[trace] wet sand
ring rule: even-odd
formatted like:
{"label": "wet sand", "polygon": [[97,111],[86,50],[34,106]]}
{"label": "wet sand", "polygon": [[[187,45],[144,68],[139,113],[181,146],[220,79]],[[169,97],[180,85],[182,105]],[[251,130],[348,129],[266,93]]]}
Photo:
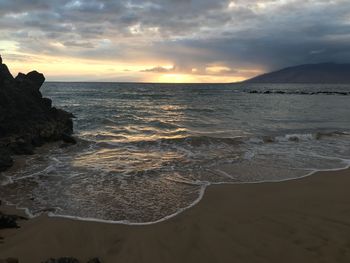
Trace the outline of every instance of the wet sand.
{"label": "wet sand", "polygon": [[59,218],[50,218],[44,215],[28,221],[20,222],[21,229],[9,230],[1,230],[0,235],[6,239],[0,245],[0,258],[18,257],[21,263],[38,263],[51,257],[73,256],[83,261],[98,256],[104,262],[112,263],[119,262],[168,262],[234,262],[245,263],[264,262],[268,263],[277,262],[305,262],[309,263],[332,262],[350,262],[350,169],[333,172],[320,172],[304,179],[274,183],[227,185],[218,185],[209,187],[202,201],[194,207],[171,219],[157,224],[145,226],[130,226],[78,221]]}

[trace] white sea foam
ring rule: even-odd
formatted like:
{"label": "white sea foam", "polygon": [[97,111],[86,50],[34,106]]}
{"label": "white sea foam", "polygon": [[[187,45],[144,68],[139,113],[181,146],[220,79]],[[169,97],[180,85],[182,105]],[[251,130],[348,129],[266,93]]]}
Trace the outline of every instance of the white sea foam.
{"label": "white sea foam", "polygon": [[30,178],[35,177],[39,175],[43,175],[46,174],[46,175],[56,170],[56,167],[52,166],[54,165],[49,165],[49,166],[42,170],[41,171],[26,175],[27,176],[22,176],[14,178],[13,177],[13,181],[18,181]]}
{"label": "white sea foam", "polygon": [[[179,184],[186,184],[196,186],[201,186],[200,191],[198,194],[198,198],[190,202],[189,205],[184,208],[180,209],[176,212],[153,221],[145,222],[134,222],[131,220],[122,220],[100,219],[99,218],[74,216],[66,215],[55,212],[50,212],[49,215],[54,216],[82,220],[101,222],[122,224],[141,225],[157,223],[173,217],[198,203],[203,196],[206,187],[210,185],[234,183],[244,184],[255,183],[278,182],[303,178],[319,171],[334,171],[348,168],[350,165],[350,160],[348,159],[337,157],[327,156],[315,153],[311,153],[310,156],[317,157],[320,161],[321,159],[328,160],[334,160],[343,164],[341,167],[329,169],[308,168],[309,171],[305,171],[305,175],[286,178],[270,179],[248,182],[250,181],[237,182],[235,177],[226,171],[218,169],[205,169],[202,171],[206,171],[228,179],[228,181],[225,180],[221,181],[194,180],[190,180],[176,173],[176,167],[172,166],[171,170],[175,171],[174,176],[165,178],[169,181]],[[56,171],[56,167],[52,164],[38,172],[27,175],[28,176],[16,177],[13,181],[11,177],[7,177],[10,183],[16,182],[44,174],[48,174],[53,171]],[[121,183],[120,189],[128,190],[128,183],[126,180],[118,178]],[[25,209],[30,218],[42,213],[35,212],[34,214],[30,212],[29,208],[21,208]],[[54,163],[60,163],[62,162],[55,157],[53,158],[48,158]],[[255,152],[254,155],[250,155],[248,159],[250,161],[254,160]],[[84,173],[78,173],[74,176],[84,175]],[[300,169],[294,168],[288,168],[291,169],[295,169],[296,171],[300,171]],[[245,159],[247,159],[245,155]]]}
{"label": "white sea foam", "polygon": [[12,176],[2,176],[0,181],[0,185],[5,186],[13,183],[14,182],[12,178],[10,177]]}
{"label": "white sea foam", "polygon": [[168,215],[158,220],[154,221],[138,223],[139,222],[131,222],[127,220],[118,221],[110,220],[106,220],[91,218],[73,216],[65,215],[60,215],[53,213],[48,213],[48,216],[53,217],[70,219],[84,221],[97,222],[102,223],[115,224],[132,225],[137,226],[157,224],[177,216],[178,215],[191,208],[197,204],[201,201],[204,195],[207,186],[203,185],[200,190],[198,198],[193,202],[187,206],[178,210],[177,212],[170,215]]}
{"label": "white sea foam", "polygon": [[[110,220],[105,220],[93,218],[80,217],[76,216],[62,215],[56,214],[51,212],[47,213],[49,217],[62,218],[82,221],[102,223],[113,224],[118,224],[135,226],[150,225],[160,223],[175,217],[179,215],[198,204],[204,196],[205,192],[208,187],[212,185],[231,184],[253,184],[272,183],[276,183],[289,181],[298,180],[308,177],[318,172],[335,171],[345,170],[350,168],[350,160],[347,160],[345,167],[339,168],[319,170],[314,170],[302,176],[297,177],[293,178],[274,180],[267,180],[256,182],[219,182],[213,183],[205,182],[201,182],[202,186],[197,199],[187,206],[170,215],[165,216],[159,220],[147,222],[131,222],[127,220],[118,221]],[[20,209],[24,209],[27,214],[31,219],[39,215],[32,215],[27,208],[16,208]]]}

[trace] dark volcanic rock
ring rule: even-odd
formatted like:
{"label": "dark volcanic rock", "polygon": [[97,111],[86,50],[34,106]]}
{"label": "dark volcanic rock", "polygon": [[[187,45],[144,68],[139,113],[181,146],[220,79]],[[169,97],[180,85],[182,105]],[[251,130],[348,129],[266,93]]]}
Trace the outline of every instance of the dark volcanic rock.
{"label": "dark volcanic rock", "polygon": [[[56,258],[58,259],[51,258],[44,262],[42,263],[78,263],[80,262],[76,259],[71,257],[64,257],[60,258]],[[101,263],[101,262],[98,258],[94,258],[90,260],[86,263]]]}
{"label": "dark volcanic rock", "polygon": [[0,147],[0,172],[5,170],[9,168],[13,165],[13,160],[10,155],[10,151],[5,149],[1,149]]}
{"label": "dark volcanic rock", "polygon": [[1,214],[0,215],[0,229],[9,228],[18,228],[18,226],[15,218],[12,217],[7,215]]}
{"label": "dark volcanic rock", "polygon": [[64,257],[62,258],[54,259],[52,258],[44,262],[45,263],[79,263],[79,261],[77,259],[69,257]]}
{"label": "dark volcanic rock", "polygon": [[0,259],[0,263],[17,263],[20,261],[18,259],[14,258],[8,258],[6,259]]}
{"label": "dark volcanic rock", "polygon": [[74,139],[70,136],[73,131],[73,123],[72,121],[73,115],[65,111],[52,107],[52,100],[42,97],[40,89],[45,80],[44,75],[35,71],[25,74],[19,73],[15,79],[5,65],[0,63],[0,171],[3,171],[12,165],[11,154],[32,154],[35,146],[40,146],[46,142],[65,139],[72,143]]}
{"label": "dark volcanic rock", "polygon": [[66,133],[63,133],[62,136],[62,140],[66,143],[71,144],[75,144],[77,143],[75,139],[70,135]]}
{"label": "dark volcanic rock", "polygon": [[0,85],[5,85],[10,83],[13,82],[14,79],[8,68],[5,64],[0,64]]}
{"label": "dark volcanic rock", "polygon": [[20,220],[26,220],[26,218],[16,215],[8,215],[2,214],[0,211],[0,229],[9,228],[19,228],[18,224],[17,226],[17,221]]}
{"label": "dark volcanic rock", "polygon": [[[17,226],[17,221],[20,220],[27,220],[27,218],[21,216],[15,215],[9,215],[3,214],[0,210],[0,229],[11,228],[19,228],[18,224]],[[0,199],[0,207],[2,203]],[[1,260],[0,262],[1,263]]]}

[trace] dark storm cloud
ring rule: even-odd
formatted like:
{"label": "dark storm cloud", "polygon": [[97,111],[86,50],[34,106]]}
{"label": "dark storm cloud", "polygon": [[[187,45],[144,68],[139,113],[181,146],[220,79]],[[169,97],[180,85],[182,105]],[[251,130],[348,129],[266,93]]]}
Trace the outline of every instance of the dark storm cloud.
{"label": "dark storm cloud", "polygon": [[[195,67],[202,73],[208,65],[219,65],[231,68],[248,68],[259,67],[270,69],[296,64],[327,61],[350,62],[350,4],[348,0],[265,0],[238,0],[234,1],[222,0],[154,0],[148,1],[134,0],[124,1],[96,0],[50,1],[0,0],[0,40],[16,41],[20,50],[27,53],[40,53],[75,57],[123,61],[143,59],[159,59],[169,61],[180,71],[189,71]],[[160,72],[163,68],[157,67],[149,70]]]}
{"label": "dark storm cloud", "polygon": [[249,19],[232,30],[226,29],[221,33],[205,39],[201,38],[184,39],[171,43],[162,43],[157,48],[157,53],[168,54],[171,49],[172,62],[178,66],[196,63],[198,66],[213,62],[217,62],[235,67],[252,67],[256,65],[260,65],[269,70],[290,65],[306,63],[315,63],[327,61],[342,62],[350,62],[350,19],[350,3],[343,1],[288,1],[292,2],[274,9],[274,13],[265,12],[259,13],[255,10],[255,15],[251,15]]}

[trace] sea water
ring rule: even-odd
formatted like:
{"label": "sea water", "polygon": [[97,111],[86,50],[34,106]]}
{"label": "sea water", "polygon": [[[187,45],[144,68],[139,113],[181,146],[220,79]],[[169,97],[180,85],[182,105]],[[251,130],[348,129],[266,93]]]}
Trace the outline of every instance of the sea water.
{"label": "sea water", "polygon": [[143,224],[161,221],[175,215],[199,201],[208,185],[222,183],[253,183],[301,178],[316,171],[342,169],[350,165],[350,85],[293,84],[169,84],[105,83],[49,83],[42,88],[44,96],[52,99],[55,106],[75,114],[74,125],[75,135],[78,139],[78,145],[61,148],[56,145],[25,158],[25,164],[0,175],[0,198],[27,210],[33,216],[48,211],[51,215],[109,222]]}

